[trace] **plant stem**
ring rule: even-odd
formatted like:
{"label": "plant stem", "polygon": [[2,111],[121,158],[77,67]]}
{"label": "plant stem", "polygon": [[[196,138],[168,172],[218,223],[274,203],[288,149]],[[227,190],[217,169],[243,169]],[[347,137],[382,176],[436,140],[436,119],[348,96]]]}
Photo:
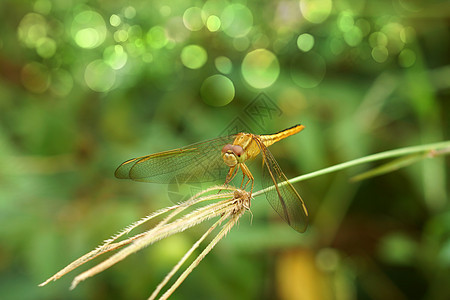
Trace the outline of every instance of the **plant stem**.
{"label": "plant stem", "polygon": [[[349,161],[316,171],[307,174],[301,175],[289,180],[290,183],[295,183],[326,174],[342,170],[351,167],[362,164],[379,160],[407,155],[416,153],[425,152],[430,152],[430,156],[433,157],[434,150],[436,155],[446,154],[450,153],[450,141],[441,142],[423,145],[407,147],[383,152],[367,156]],[[274,188],[274,186],[269,187],[254,193],[253,196],[257,196],[261,194]],[[278,185],[283,185],[283,182]]]}

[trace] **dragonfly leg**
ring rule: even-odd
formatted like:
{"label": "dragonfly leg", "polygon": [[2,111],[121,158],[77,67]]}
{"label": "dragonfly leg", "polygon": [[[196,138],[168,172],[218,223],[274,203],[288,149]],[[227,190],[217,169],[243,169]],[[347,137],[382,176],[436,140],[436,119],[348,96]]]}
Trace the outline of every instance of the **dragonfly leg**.
{"label": "dragonfly leg", "polygon": [[235,165],[234,167],[230,167],[230,169],[226,177],[225,184],[225,185],[229,185],[227,184],[236,176],[238,169]]}
{"label": "dragonfly leg", "polygon": [[244,187],[243,189],[244,181],[246,176],[245,173],[243,173],[243,177],[241,183],[240,188],[245,190],[245,187],[247,186],[248,180]]}
{"label": "dragonfly leg", "polygon": [[[246,175],[248,178],[248,179],[244,187],[244,189],[245,189],[250,181],[252,182],[251,189],[250,193],[252,193],[254,185],[254,178],[247,166],[243,163],[239,166],[241,166],[241,169],[244,175],[244,177],[242,182],[242,184]],[[242,189],[242,185],[241,183],[241,187]]]}
{"label": "dragonfly leg", "polygon": [[[238,169],[235,165],[234,167],[230,167],[230,169],[226,177],[226,179],[224,183],[225,186],[228,186],[228,183],[236,176]],[[218,192],[218,194],[222,191],[221,188]]]}
{"label": "dragonfly leg", "polygon": [[253,180],[249,178],[247,180],[243,188],[242,186],[244,181],[245,175],[244,175],[241,186],[242,187],[240,188],[245,190],[249,182],[252,181],[252,188],[253,186]]}

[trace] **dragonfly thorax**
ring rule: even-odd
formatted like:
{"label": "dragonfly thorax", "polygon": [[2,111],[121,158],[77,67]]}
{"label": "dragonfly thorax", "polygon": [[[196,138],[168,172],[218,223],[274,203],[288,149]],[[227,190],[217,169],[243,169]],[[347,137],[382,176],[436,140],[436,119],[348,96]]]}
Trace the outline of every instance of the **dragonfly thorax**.
{"label": "dragonfly thorax", "polygon": [[222,149],[222,157],[226,165],[230,167],[234,167],[235,166],[239,163],[243,162],[244,158],[243,156],[244,152],[243,148],[241,146],[237,145],[227,144]]}

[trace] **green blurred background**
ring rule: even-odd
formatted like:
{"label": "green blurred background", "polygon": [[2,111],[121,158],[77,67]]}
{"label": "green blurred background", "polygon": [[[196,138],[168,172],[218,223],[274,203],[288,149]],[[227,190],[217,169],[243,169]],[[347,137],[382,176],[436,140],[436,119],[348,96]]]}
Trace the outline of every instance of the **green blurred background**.
{"label": "green blurred background", "polygon": [[[41,289],[38,284],[130,223],[169,204],[167,186],[116,180],[113,175],[115,168],[127,159],[212,138],[238,127],[256,133],[275,132],[298,123],[305,124],[306,130],[270,148],[289,178],[380,151],[449,139],[450,36],[449,31],[450,7],[448,1],[360,0],[242,1],[126,1],[8,0],[0,2],[0,290],[2,299],[145,299],[182,255],[209,225],[205,224],[151,246],[69,291],[70,281],[87,266]],[[176,292],[172,299],[450,299],[450,227],[448,158],[429,159],[399,171],[354,184],[348,178],[372,166],[365,166],[295,184],[310,211],[311,223],[305,234],[298,234],[280,219],[262,196],[252,202],[253,218],[247,213],[236,228],[206,257]],[[258,173],[259,164],[252,165],[253,173]]]}

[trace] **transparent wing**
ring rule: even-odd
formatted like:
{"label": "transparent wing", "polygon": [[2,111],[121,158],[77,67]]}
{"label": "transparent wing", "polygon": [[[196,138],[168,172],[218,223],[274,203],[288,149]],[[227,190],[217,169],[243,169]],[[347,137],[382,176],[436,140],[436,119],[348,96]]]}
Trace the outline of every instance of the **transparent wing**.
{"label": "transparent wing", "polygon": [[160,183],[168,183],[173,181],[174,177],[181,178],[186,183],[193,183],[208,182],[226,178],[229,168],[223,161],[221,154],[221,150],[224,145],[233,142],[235,135],[231,135],[193,144],[185,147],[131,159],[121,164],[115,171],[115,177],[122,179],[131,179],[137,181]]}
{"label": "transparent wing", "polygon": [[263,157],[263,162],[266,166],[263,170],[263,187],[267,187],[275,185],[275,188],[265,192],[268,201],[276,212],[294,229],[299,232],[305,232],[308,222],[308,215],[306,207],[302,199],[290,182],[288,180],[271,153],[265,146],[259,143],[261,149],[261,153]]}

